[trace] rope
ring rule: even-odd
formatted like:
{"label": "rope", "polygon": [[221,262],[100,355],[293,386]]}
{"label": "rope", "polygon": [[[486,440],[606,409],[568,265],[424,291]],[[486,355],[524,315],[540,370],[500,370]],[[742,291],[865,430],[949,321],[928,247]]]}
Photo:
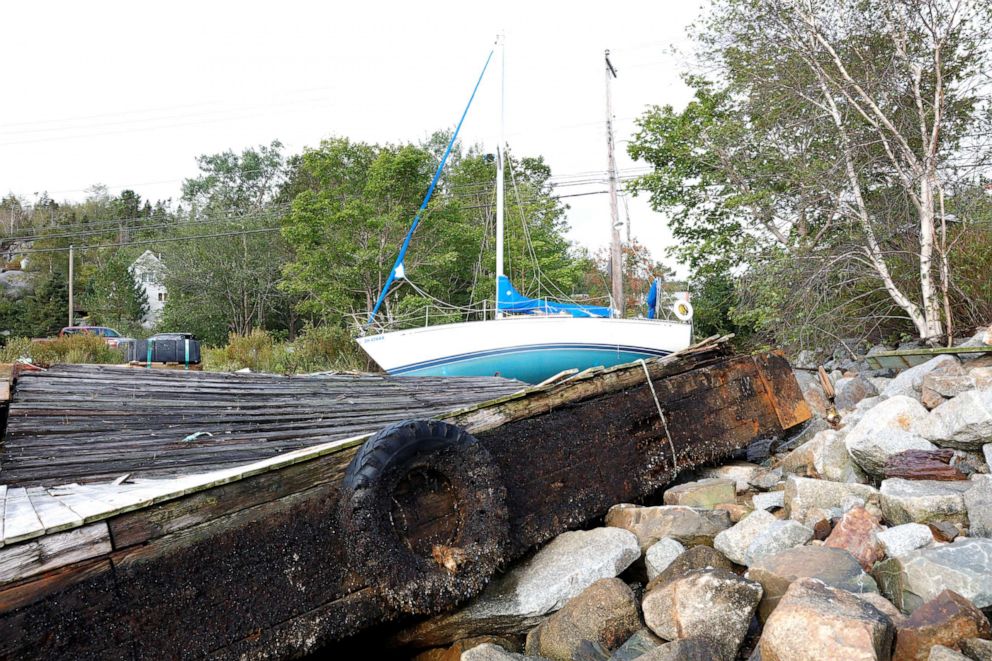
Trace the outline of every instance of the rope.
{"label": "rope", "polygon": [[650,376],[647,366],[643,358],[638,360],[643,369],[660,418],[668,441],[671,449],[673,466],[673,479],[678,473],[677,460],[675,447],[670,434],[666,418],[664,414],[652,382]]}

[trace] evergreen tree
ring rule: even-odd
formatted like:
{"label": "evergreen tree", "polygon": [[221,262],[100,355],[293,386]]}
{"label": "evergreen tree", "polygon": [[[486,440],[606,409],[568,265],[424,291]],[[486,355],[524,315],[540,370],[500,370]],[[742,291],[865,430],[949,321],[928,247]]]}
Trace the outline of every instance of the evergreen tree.
{"label": "evergreen tree", "polygon": [[129,269],[130,261],[123,252],[118,252],[92,278],[82,301],[90,315],[91,321],[97,324],[111,326],[119,330],[132,328],[138,325],[148,310],[145,294]]}

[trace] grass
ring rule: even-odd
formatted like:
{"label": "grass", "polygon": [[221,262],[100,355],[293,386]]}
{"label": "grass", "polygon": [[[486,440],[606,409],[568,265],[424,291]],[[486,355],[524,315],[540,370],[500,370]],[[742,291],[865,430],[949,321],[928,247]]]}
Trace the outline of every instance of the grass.
{"label": "grass", "polygon": [[280,342],[265,330],[257,329],[246,336],[230,335],[226,347],[207,347],[202,350],[204,369],[210,371],[235,371],[246,368],[256,372],[264,372],[280,374],[299,374],[326,371],[355,371],[371,369],[368,360],[349,333],[343,329],[330,327],[307,327],[298,339],[292,342]]}
{"label": "grass", "polygon": [[58,363],[119,364],[125,362],[122,351],[108,347],[104,339],[98,336],[82,334],[56,338],[42,342],[35,342],[27,338],[11,338],[4,347],[0,348],[0,362],[9,363],[22,359],[29,359],[32,363],[45,367]]}

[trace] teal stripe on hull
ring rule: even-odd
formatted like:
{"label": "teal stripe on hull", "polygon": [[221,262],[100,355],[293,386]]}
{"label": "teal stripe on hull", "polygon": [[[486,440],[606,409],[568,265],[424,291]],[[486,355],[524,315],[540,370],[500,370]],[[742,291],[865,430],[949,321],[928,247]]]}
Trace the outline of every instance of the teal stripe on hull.
{"label": "teal stripe on hull", "polygon": [[533,384],[539,383],[565,370],[575,368],[582,370],[590,367],[601,366],[607,367],[657,356],[646,353],[600,349],[596,350],[566,349],[546,349],[538,351],[529,351],[467,358],[452,362],[402,372],[401,376],[492,376],[497,375]]}

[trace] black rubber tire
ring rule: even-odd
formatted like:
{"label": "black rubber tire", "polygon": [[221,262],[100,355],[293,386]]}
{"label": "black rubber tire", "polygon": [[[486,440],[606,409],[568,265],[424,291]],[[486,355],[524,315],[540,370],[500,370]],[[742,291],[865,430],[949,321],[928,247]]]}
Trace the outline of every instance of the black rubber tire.
{"label": "black rubber tire", "polygon": [[[351,567],[360,571],[370,584],[377,587],[390,607],[407,614],[426,614],[439,612],[479,593],[503,561],[508,545],[509,530],[505,488],[498,468],[485,448],[473,437],[456,426],[436,421],[408,420],[386,427],[366,442],[348,466],[341,486],[340,521]],[[449,548],[455,549],[459,560],[456,571],[446,568],[432,555],[417,553],[403,541],[393,522],[393,494],[402,480],[415,471],[428,471],[443,476],[453,492],[458,524]]]}

